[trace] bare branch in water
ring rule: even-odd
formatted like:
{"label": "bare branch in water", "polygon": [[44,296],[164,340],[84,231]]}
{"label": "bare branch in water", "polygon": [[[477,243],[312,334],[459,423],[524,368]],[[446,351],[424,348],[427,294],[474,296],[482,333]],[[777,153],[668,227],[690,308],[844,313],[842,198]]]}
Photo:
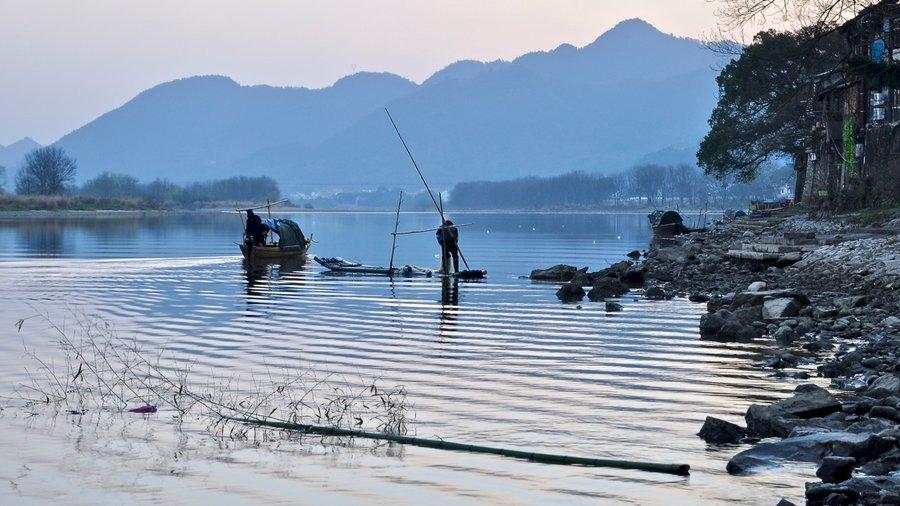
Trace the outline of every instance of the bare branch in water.
{"label": "bare branch in water", "polygon": [[[405,389],[401,386],[386,391],[376,385],[376,381],[352,381],[329,374],[321,378],[300,364],[296,367],[267,367],[263,375],[253,375],[243,383],[231,374],[219,379],[207,375],[199,382],[192,380],[193,361],[186,363],[166,354],[165,349],[153,352],[143,349],[138,339],[121,337],[111,324],[99,318],[76,315],[70,326],[57,325],[46,314],[40,316],[54,334],[56,347],[63,357],[62,364],[54,364],[23,343],[26,359],[37,366],[32,370],[26,369],[29,381],[19,386],[16,397],[31,409],[43,404],[68,413],[82,414],[89,411],[120,412],[136,405],[151,405],[174,411],[177,423],[189,414],[206,420],[209,432],[220,437],[243,439],[257,436],[260,430],[279,431],[235,422],[235,418],[258,422],[321,424],[337,428],[357,428],[365,426],[383,433],[403,434],[407,432],[407,401]],[[16,323],[19,331],[27,318]]]}

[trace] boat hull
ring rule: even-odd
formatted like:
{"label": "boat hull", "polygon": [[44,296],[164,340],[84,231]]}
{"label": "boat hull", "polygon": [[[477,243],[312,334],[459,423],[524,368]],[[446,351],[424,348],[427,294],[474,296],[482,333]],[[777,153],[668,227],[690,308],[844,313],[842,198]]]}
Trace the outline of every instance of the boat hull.
{"label": "boat hull", "polygon": [[290,260],[305,259],[308,250],[308,246],[296,249],[284,250],[278,246],[256,246],[250,247],[246,244],[240,244],[239,246],[245,260],[251,263],[274,263],[285,260]]}

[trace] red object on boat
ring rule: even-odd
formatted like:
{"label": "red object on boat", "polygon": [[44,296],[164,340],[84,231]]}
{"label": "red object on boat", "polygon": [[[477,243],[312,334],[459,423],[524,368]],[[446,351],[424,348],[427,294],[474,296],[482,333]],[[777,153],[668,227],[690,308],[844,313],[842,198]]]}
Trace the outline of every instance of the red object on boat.
{"label": "red object on boat", "polygon": [[153,413],[157,412],[157,407],[153,405],[148,404],[135,408],[129,410],[128,412],[145,414],[146,413]]}

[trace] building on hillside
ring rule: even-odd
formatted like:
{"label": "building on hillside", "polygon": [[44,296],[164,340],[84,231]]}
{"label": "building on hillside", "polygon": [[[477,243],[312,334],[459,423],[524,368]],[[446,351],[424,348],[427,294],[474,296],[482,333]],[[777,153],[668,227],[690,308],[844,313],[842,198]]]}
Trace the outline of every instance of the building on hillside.
{"label": "building on hillside", "polygon": [[805,165],[798,164],[798,187],[803,194],[796,197],[805,204],[816,206],[825,204],[837,207],[856,207],[897,203],[900,198],[900,88],[900,5],[897,0],[883,0],[867,8],[840,28],[848,42],[852,54],[844,68],[818,76],[814,84],[816,121],[812,129],[812,141]]}

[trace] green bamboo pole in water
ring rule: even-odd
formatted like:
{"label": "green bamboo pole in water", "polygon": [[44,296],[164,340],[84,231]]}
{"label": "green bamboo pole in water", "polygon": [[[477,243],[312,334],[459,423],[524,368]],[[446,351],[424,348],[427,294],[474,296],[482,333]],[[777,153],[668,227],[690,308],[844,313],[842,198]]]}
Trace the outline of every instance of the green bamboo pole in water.
{"label": "green bamboo pole in water", "polygon": [[338,428],[305,424],[238,418],[230,418],[231,420],[247,424],[311,433],[328,436],[358,437],[370,439],[390,441],[417,446],[438,449],[492,454],[550,464],[573,465],[627,469],[673,474],[685,476],[689,475],[690,466],[686,464],[670,464],[622,460],[590,458],[513,450],[433,439]]}

